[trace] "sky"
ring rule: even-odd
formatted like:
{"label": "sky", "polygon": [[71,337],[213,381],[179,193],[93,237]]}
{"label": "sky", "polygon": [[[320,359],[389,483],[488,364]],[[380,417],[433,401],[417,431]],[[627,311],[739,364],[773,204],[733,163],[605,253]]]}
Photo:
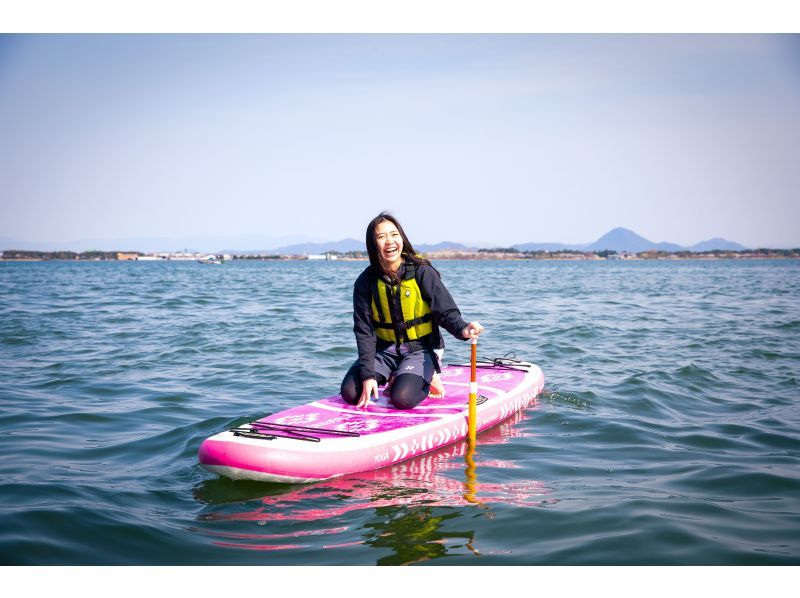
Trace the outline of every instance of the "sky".
{"label": "sky", "polygon": [[0,35],[0,237],[44,244],[98,239],[111,245],[130,238],[206,239],[209,247],[261,248],[303,241],[362,239],[368,220],[384,209],[396,214],[414,244],[454,241],[476,246],[501,246],[529,242],[590,243],[618,225],[652,240],[690,245],[717,236],[751,247],[800,247],[800,35],[310,34]]}

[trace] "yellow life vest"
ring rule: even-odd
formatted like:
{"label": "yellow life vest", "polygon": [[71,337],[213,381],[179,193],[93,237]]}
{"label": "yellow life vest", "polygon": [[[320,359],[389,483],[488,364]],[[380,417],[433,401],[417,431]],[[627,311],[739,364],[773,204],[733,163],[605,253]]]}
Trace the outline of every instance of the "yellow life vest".
{"label": "yellow life vest", "polygon": [[372,290],[372,315],[377,337],[382,340],[400,344],[406,342],[420,340],[433,332],[432,316],[429,304],[424,300],[416,278],[416,264],[407,263],[404,279],[398,284],[389,284],[378,276]]}

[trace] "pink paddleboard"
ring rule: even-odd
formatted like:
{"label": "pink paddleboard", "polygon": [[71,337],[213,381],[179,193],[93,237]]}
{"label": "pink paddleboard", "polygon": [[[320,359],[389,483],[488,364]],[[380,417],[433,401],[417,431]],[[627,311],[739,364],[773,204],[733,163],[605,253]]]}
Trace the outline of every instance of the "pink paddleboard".
{"label": "pink paddleboard", "polygon": [[[205,469],[229,478],[288,483],[314,482],[350,473],[367,471],[391,465],[463,439],[467,437],[468,399],[470,369],[468,365],[443,367],[441,375],[446,391],[445,398],[428,398],[412,410],[396,410],[382,391],[379,399],[372,401],[366,411],[350,406],[337,395],[280,412],[248,424],[216,434],[203,442],[199,450],[199,462]],[[493,426],[534,402],[544,385],[544,376],[538,366],[525,362],[499,360],[492,364],[480,363],[477,370],[478,393],[477,432]]]}

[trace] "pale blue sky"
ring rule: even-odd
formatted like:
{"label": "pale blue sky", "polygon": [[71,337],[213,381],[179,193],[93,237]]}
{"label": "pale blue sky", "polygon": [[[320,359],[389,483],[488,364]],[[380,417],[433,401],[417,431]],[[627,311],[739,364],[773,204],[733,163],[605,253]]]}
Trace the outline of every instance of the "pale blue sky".
{"label": "pale blue sky", "polygon": [[0,35],[0,236],[37,242],[144,237],[212,237],[221,239],[328,240],[362,238],[367,221],[383,208],[394,211],[416,244],[450,240],[481,245],[506,245],[531,241],[590,242],[617,225],[630,228],[651,240],[690,245],[717,235],[750,246],[800,247],[800,35],[281,35],[85,35]]}

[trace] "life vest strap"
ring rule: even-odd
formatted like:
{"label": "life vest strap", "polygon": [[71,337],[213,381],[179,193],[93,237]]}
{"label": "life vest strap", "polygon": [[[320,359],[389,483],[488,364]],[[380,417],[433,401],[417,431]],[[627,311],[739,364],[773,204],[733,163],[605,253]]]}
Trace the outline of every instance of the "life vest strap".
{"label": "life vest strap", "polygon": [[373,322],[374,327],[384,329],[388,329],[393,330],[398,329],[404,331],[414,326],[432,321],[432,314],[429,313],[419,317],[409,320],[396,323],[377,322]]}

